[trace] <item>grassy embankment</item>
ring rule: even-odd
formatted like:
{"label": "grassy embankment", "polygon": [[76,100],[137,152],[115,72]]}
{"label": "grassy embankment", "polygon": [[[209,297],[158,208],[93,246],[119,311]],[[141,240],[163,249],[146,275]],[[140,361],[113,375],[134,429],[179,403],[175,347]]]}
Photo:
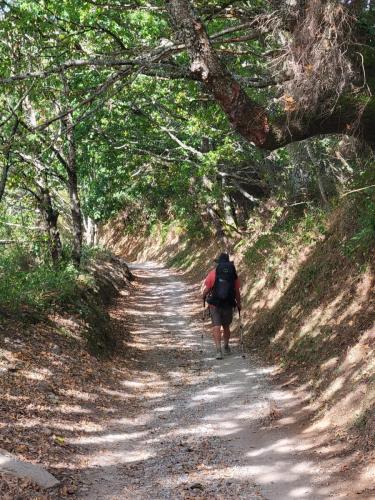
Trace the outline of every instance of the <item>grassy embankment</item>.
{"label": "grassy embankment", "polygon": [[[83,449],[76,445],[87,427],[87,419],[92,420],[92,426],[101,421],[118,405],[124,404],[120,397],[115,403],[109,394],[113,387],[118,387],[125,368],[124,359],[128,349],[127,320],[117,310],[124,311],[124,306],[117,307],[117,302],[108,308],[109,302],[121,291],[119,299],[126,303],[126,294],[130,293],[129,281],[132,275],[124,262],[99,249],[85,250],[81,271],[77,270],[67,262],[62,262],[58,268],[53,268],[30,252],[9,247],[0,256],[0,380],[2,389],[0,399],[0,447],[23,461],[42,464],[60,480],[61,484],[51,497],[62,498],[74,494],[77,489],[77,479],[84,464]],[[51,498],[31,481],[0,473],[0,494],[8,498]]]}
{"label": "grassy embankment", "polygon": [[[59,267],[55,268],[39,259],[30,252],[21,248],[10,246],[2,249],[0,256],[0,325],[11,322],[15,319],[28,323],[46,322],[59,324],[58,317],[68,315],[74,318],[82,339],[86,341],[90,350],[97,354],[108,354],[113,347],[114,340],[111,330],[111,325],[105,306],[116,293],[131,279],[131,275],[124,262],[114,258],[107,252],[99,248],[85,249],[81,268],[78,272],[69,261],[62,261]],[[64,335],[69,335],[69,331],[61,325],[58,329]]]}

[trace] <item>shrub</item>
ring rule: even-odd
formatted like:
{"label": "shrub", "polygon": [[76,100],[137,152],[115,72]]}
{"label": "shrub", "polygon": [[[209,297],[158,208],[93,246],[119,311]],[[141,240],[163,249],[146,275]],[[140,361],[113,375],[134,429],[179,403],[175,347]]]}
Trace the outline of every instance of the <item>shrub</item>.
{"label": "shrub", "polygon": [[350,255],[356,254],[360,252],[365,254],[372,248],[375,243],[375,201],[367,196],[362,202],[359,209],[358,218],[358,228],[354,234],[347,243],[345,248],[346,252]]}
{"label": "shrub", "polygon": [[[90,287],[92,283],[92,277],[86,271],[78,272],[69,260],[63,260],[56,269],[47,262],[31,252],[25,247],[7,247],[0,255],[0,310],[12,313],[22,310],[26,310],[34,312],[47,312],[56,307],[72,305],[78,302],[82,287]],[[106,257],[106,252],[99,248],[85,248],[83,252],[82,265],[83,271],[92,260]]]}

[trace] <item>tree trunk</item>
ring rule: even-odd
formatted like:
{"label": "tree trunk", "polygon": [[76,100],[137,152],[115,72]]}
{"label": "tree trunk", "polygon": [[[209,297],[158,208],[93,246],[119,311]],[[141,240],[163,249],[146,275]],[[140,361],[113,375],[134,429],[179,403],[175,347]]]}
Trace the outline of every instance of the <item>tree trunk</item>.
{"label": "tree trunk", "polygon": [[233,216],[231,202],[229,194],[227,192],[226,178],[222,177],[221,181],[222,185],[222,203],[224,215],[225,222],[227,226],[237,227],[236,221],[235,220]]}
{"label": "tree trunk", "polygon": [[225,235],[221,219],[220,218],[217,213],[210,204],[208,204],[206,209],[208,214],[211,219],[216,232],[215,236],[219,239],[224,239]]}
{"label": "tree trunk", "polygon": [[316,178],[320,195],[324,206],[327,208],[330,204],[326,192],[322,176],[324,169],[320,158],[318,158],[308,141],[306,144],[306,150],[310,159],[312,163],[316,174]]}
{"label": "tree trunk", "polygon": [[8,161],[7,160],[2,169],[0,179],[0,203],[2,199],[2,198],[4,194],[7,180],[10,167],[10,165]]}
{"label": "tree trunk", "polygon": [[330,205],[325,189],[323,181],[321,174],[321,170],[320,167],[317,171],[317,181],[320,194],[322,199],[323,204],[327,209]]}
{"label": "tree trunk", "polygon": [[190,2],[186,0],[167,0],[168,7],[174,30],[178,39],[185,44],[189,55],[191,72],[204,83],[227,115],[234,129],[247,139],[259,145],[265,144],[269,130],[268,120],[264,109],[248,97],[239,84],[226,69],[220,60],[212,46],[203,24],[194,14]]}
{"label": "tree trunk", "polygon": [[35,171],[35,179],[36,191],[28,187],[24,187],[25,190],[33,195],[36,201],[38,208],[41,212],[44,223],[44,229],[47,234],[49,243],[49,247],[52,260],[54,266],[57,266],[61,258],[62,250],[62,245],[57,223],[58,221],[59,213],[53,206],[51,194],[48,183],[47,168],[38,158],[19,152],[19,154],[24,161],[34,167]]}
{"label": "tree trunk", "polygon": [[80,203],[77,171],[76,152],[76,147],[73,124],[72,114],[70,113],[62,118],[63,127],[64,129],[67,142],[67,154],[66,159],[67,181],[72,221],[73,237],[73,245],[72,256],[73,262],[76,267],[80,266],[82,251],[83,228],[82,215]]}
{"label": "tree trunk", "polygon": [[43,214],[49,241],[50,252],[53,264],[56,268],[61,258],[62,250],[62,246],[57,221],[58,223],[59,212],[53,208],[52,201],[46,178],[44,174],[43,185],[39,187],[41,191],[40,202],[40,208]]}
{"label": "tree trunk", "polygon": [[17,132],[18,127],[19,123],[19,119],[17,117],[13,126],[9,140],[4,149],[4,154],[5,162],[1,172],[0,179],[0,203],[4,194],[7,180],[11,164],[10,163],[11,149],[13,140]]}
{"label": "tree trunk", "polygon": [[91,217],[87,216],[87,217],[83,219],[85,230],[85,241],[88,246],[94,246],[96,243],[97,229],[97,225],[93,219]]}

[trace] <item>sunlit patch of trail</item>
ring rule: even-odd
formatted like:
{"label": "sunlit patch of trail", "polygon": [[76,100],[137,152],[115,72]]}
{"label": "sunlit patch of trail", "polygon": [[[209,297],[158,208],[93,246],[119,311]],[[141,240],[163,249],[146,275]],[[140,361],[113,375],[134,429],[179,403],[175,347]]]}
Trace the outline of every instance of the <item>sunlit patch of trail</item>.
{"label": "sunlit patch of trail", "polygon": [[[243,359],[236,339],[233,340],[233,354],[220,361],[214,360],[208,325],[198,320],[199,299],[197,289],[188,285],[158,263],[146,263],[132,266],[138,281],[131,298],[127,298],[126,313],[132,332],[130,344],[134,366],[131,379],[122,380],[122,391],[114,391],[113,396],[129,402],[129,411],[123,414],[113,413],[102,427],[101,431],[84,435],[79,442],[87,449],[86,487],[80,492],[80,498],[93,499],[130,499],[227,498],[308,499],[329,498],[329,492],[321,484],[325,477],[316,464],[301,455],[312,446],[308,436],[290,435],[286,426],[294,422],[291,415],[279,419],[278,426],[272,423],[270,417],[276,406],[281,413],[296,410],[300,402],[294,393],[273,388],[268,379],[271,368],[262,367],[251,355]],[[202,327],[205,331],[202,352],[201,347]]]}

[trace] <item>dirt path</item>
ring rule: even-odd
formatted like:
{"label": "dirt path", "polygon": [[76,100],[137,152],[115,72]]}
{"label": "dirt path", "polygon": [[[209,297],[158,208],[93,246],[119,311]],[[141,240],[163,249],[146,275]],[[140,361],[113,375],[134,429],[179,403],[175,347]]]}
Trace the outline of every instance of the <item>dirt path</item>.
{"label": "dirt path", "polygon": [[129,401],[129,410],[122,415],[114,412],[93,436],[82,438],[80,445],[86,447],[89,456],[84,481],[86,487],[79,492],[78,498],[95,499],[158,499],[199,498],[294,499],[299,498],[318,499],[332,496],[323,488],[324,476],[317,466],[303,456],[304,442],[287,432],[286,427],[274,424],[274,414],[287,413],[299,403],[293,392],[276,390],[269,383],[269,369],[262,367],[251,355],[243,360],[234,341],[233,354],[220,361],[213,359],[212,345],[207,333],[201,353],[202,322],[197,320],[197,290],[189,286],[170,271],[154,263],[134,265],[133,271],[140,278],[126,308],[131,321],[132,338],[131,351],[135,368],[131,380],[122,380],[123,391],[117,391],[112,396]]}

